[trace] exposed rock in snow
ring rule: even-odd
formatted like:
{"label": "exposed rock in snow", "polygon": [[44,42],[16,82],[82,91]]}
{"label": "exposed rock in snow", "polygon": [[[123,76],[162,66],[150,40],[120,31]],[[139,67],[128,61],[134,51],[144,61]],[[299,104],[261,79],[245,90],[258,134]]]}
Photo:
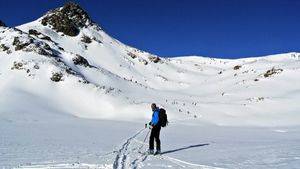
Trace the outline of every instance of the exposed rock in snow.
{"label": "exposed rock in snow", "polygon": [[62,81],[63,75],[61,72],[56,72],[54,73],[53,73],[51,78],[50,79],[55,82],[57,82]]}
{"label": "exposed rock in snow", "polygon": [[284,70],[279,68],[277,69],[273,67],[272,69],[268,70],[264,73],[264,77],[266,77],[266,78],[273,75],[274,74],[278,74],[282,72]]}
{"label": "exposed rock in snow", "polygon": [[79,34],[80,28],[86,27],[90,25],[91,25],[92,21],[90,19],[88,15],[79,5],[72,2],[68,2],[70,3],[66,3],[63,7],[55,9],[47,13],[44,17],[41,22],[43,26],[50,25],[54,28],[53,29],[59,32],[62,32],[67,35],[72,36],[76,36]]}
{"label": "exposed rock in snow", "polygon": [[81,56],[77,54],[76,55],[73,59],[72,59],[75,65],[81,65],[87,67],[91,67],[91,66],[86,59]]}
{"label": "exposed rock in snow", "polygon": [[85,35],[83,36],[82,37],[81,41],[85,43],[91,43],[92,42],[91,38]]}
{"label": "exposed rock in snow", "polygon": [[41,33],[36,30],[32,29],[30,29],[28,33],[30,34],[28,35],[32,35],[39,36]]}
{"label": "exposed rock in snow", "polygon": [[149,60],[152,62],[157,63],[162,60],[158,57],[156,56],[149,56]]}
{"label": "exposed rock in snow", "polygon": [[233,69],[236,70],[240,69],[242,66],[240,65],[236,65],[236,67],[235,65]]}

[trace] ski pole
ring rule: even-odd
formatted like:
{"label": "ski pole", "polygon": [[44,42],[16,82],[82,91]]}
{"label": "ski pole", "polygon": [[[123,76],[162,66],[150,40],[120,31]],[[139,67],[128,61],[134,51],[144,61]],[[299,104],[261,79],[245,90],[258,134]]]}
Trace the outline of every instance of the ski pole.
{"label": "ski pole", "polygon": [[150,131],[149,129],[148,133],[147,133],[145,138],[144,139],[143,143],[145,143],[146,140],[150,132]]}
{"label": "ski pole", "polygon": [[144,146],[146,140],[150,132],[150,130],[149,130],[146,135],[143,141],[143,144],[139,147],[138,151],[139,153]]}

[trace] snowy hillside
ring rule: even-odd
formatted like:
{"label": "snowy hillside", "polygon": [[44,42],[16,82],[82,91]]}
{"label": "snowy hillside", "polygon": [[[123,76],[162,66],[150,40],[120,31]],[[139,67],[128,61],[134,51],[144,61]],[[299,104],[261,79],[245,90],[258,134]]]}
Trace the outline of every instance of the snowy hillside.
{"label": "snowy hillside", "polygon": [[[164,58],[128,46],[109,36],[100,26],[95,23],[81,7],[73,3],[68,3],[62,7],[50,11],[35,21],[12,28],[0,22],[0,168],[145,168],[299,168],[300,164],[299,130],[300,120],[300,103],[300,53],[288,53],[261,57],[240,59],[220,59],[196,56],[188,56]],[[163,154],[159,157],[150,156],[140,153],[147,150],[147,130],[143,128],[145,122],[149,121],[151,114],[150,105],[154,102],[166,109],[170,123],[161,133]]]}
{"label": "snowy hillside", "polygon": [[[99,26],[90,19],[87,13],[75,4],[69,4],[51,11],[35,21],[13,28],[1,27],[0,40],[1,47],[0,68],[1,112],[27,113],[34,108],[43,111],[66,113],[85,118],[110,119],[132,121],[139,119],[145,119],[148,115],[149,103],[155,102],[168,110],[171,119],[175,121],[179,119],[190,119],[197,123],[206,122],[221,125],[254,125],[267,126],[300,125],[299,105],[296,100],[300,98],[300,76],[298,76],[300,68],[300,53],[290,53],[265,57],[229,60],[200,57],[161,58],[157,56],[125,45],[106,34]],[[22,103],[16,106],[16,100]]]}

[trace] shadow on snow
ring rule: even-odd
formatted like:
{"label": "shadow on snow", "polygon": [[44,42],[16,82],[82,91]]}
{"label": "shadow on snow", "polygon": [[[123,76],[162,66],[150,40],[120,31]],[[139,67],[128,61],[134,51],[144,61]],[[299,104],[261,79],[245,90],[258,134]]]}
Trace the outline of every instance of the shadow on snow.
{"label": "shadow on snow", "polygon": [[188,149],[193,148],[205,146],[210,145],[207,143],[205,144],[199,144],[187,146],[183,146],[185,147],[175,149],[162,152],[161,154],[166,154],[175,152]]}

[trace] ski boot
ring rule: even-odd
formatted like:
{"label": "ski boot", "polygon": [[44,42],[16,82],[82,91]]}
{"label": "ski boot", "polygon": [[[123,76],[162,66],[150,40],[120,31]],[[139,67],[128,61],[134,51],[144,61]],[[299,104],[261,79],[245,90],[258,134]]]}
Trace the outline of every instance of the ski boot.
{"label": "ski boot", "polygon": [[160,155],[161,154],[161,150],[155,150],[157,151],[153,154],[156,155]]}
{"label": "ski boot", "polygon": [[154,150],[153,149],[149,149],[148,152],[148,154],[153,155],[154,154]]}

